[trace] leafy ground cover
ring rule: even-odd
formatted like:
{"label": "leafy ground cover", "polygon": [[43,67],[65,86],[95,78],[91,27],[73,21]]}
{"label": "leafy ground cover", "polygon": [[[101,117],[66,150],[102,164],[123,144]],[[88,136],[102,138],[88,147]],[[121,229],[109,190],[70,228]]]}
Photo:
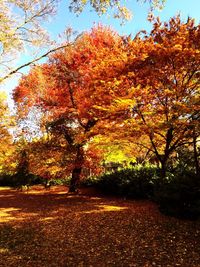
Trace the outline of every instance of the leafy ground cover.
{"label": "leafy ground cover", "polygon": [[180,220],[162,215],[155,204],[148,201],[131,201],[123,199],[105,197],[89,189],[83,189],[79,195],[66,195],[66,187],[56,186],[47,191],[39,186],[33,186],[29,192],[23,192],[12,190],[8,188],[0,188],[0,266],[18,266],[22,267],[27,266],[33,267],[46,266],[50,267],[87,266],[103,267],[112,266],[131,266],[140,267],[157,266],[170,267],[174,266],[189,267],[200,267],[200,221],[193,221]]}

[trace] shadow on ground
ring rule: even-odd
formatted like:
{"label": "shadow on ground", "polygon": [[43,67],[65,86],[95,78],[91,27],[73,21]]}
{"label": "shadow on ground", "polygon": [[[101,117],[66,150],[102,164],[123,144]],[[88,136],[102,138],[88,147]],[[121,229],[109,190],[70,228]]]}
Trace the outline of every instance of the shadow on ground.
{"label": "shadow on ground", "polygon": [[149,266],[166,266],[196,267],[200,266],[200,222],[183,221],[161,215],[153,203],[146,201],[126,201],[122,199],[103,197],[92,191],[83,190],[80,195],[66,195],[67,189],[59,186],[48,191],[37,186],[27,193],[1,188],[0,193],[0,266],[31,266],[65,267],[72,266],[106,266],[134,266],[138,267]]}

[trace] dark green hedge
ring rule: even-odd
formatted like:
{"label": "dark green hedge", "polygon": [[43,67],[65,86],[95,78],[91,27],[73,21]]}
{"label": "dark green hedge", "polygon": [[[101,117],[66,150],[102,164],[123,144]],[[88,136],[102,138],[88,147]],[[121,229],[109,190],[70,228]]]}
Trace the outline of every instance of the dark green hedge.
{"label": "dark green hedge", "polygon": [[142,199],[151,198],[153,195],[153,186],[154,182],[157,178],[157,169],[154,167],[147,167],[143,168],[123,169],[116,172],[108,173],[101,176],[97,178],[90,178],[84,182],[87,185],[92,185],[96,187],[106,194],[116,195],[129,198]]}
{"label": "dark green hedge", "polygon": [[39,176],[33,174],[29,174],[27,175],[21,176],[17,174],[13,174],[15,175],[1,175],[0,178],[0,186],[5,186],[16,187],[22,185],[32,185],[39,184],[43,183],[43,178]]}
{"label": "dark green hedge", "polygon": [[169,174],[169,177],[158,186],[154,188],[154,199],[159,205],[160,211],[166,214],[166,215],[170,215],[185,219],[198,219],[200,216],[200,179],[194,173],[187,170],[182,170],[173,174]]}
{"label": "dark green hedge", "polygon": [[83,183],[88,186],[94,186],[99,189],[102,193],[112,195],[134,199],[149,199],[154,201],[158,204],[160,211],[168,215],[169,215],[185,219],[196,219],[200,218],[200,178],[196,176],[194,172],[188,169],[182,169],[178,168],[172,172],[168,172],[165,179],[161,179],[160,170],[155,167],[149,167],[144,166],[131,169],[124,169],[116,172],[104,174],[99,177],[91,177]]}

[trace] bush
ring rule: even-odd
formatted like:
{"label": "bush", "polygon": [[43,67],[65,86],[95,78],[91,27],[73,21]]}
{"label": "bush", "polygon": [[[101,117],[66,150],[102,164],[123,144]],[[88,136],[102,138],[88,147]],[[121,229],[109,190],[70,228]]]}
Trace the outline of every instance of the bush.
{"label": "bush", "polygon": [[157,169],[154,167],[136,167],[132,169],[125,169],[121,170],[111,173],[104,174],[97,179],[93,178],[84,183],[88,184],[93,185],[102,191],[103,193],[108,194],[120,196],[130,198],[138,199],[142,199],[151,198],[153,195],[153,188],[154,180],[157,179]]}
{"label": "bush", "polygon": [[183,169],[178,171],[173,174],[168,175],[168,176],[155,190],[155,200],[159,205],[160,211],[168,215],[169,215],[185,219],[198,219],[200,216],[200,182],[197,176],[193,173]]}
{"label": "bush", "polygon": [[28,174],[24,176],[20,176],[19,174],[5,174],[0,176],[0,186],[4,186],[17,187],[23,185],[30,185],[41,184],[43,182],[43,178],[37,175],[32,174]]}
{"label": "bush", "polygon": [[58,185],[69,185],[70,181],[70,178],[60,178],[44,179],[43,177],[43,184],[47,184],[48,183],[53,186]]}
{"label": "bush", "polygon": [[0,186],[13,186],[14,181],[13,176],[14,175],[9,174],[5,174],[3,175],[4,174],[0,175]]}
{"label": "bush", "polygon": [[84,185],[97,187],[102,192],[106,194],[130,198],[137,199],[151,199],[157,203],[161,212],[167,215],[185,219],[198,219],[200,216],[200,180],[190,168],[183,169],[177,168],[172,172],[168,172],[165,179],[161,179],[160,170],[155,167],[140,166],[142,167],[135,167],[132,169],[124,169],[116,172],[104,174],[99,177],[91,177],[84,181]]}
{"label": "bush", "polygon": [[96,187],[98,186],[99,178],[98,176],[89,176],[91,177],[87,177],[87,178],[80,181],[80,186],[87,187]]}

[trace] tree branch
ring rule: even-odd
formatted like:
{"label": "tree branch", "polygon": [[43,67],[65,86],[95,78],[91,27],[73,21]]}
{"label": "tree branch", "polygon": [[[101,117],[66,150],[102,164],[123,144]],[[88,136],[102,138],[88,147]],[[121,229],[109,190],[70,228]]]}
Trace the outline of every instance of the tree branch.
{"label": "tree branch", "polygon": [[52,49],[40,56],[20,66],[16,68],[11,71],[6,75],[4,77],[0,78],[0,83],[7,79],[12,75],[17,73],[20,70],[28,66],[29,66],[34,63],[46,57],[50,54],[57,51],[58,50],[68,47],[71,44],[67,44],[67,45],[60,46]]}

